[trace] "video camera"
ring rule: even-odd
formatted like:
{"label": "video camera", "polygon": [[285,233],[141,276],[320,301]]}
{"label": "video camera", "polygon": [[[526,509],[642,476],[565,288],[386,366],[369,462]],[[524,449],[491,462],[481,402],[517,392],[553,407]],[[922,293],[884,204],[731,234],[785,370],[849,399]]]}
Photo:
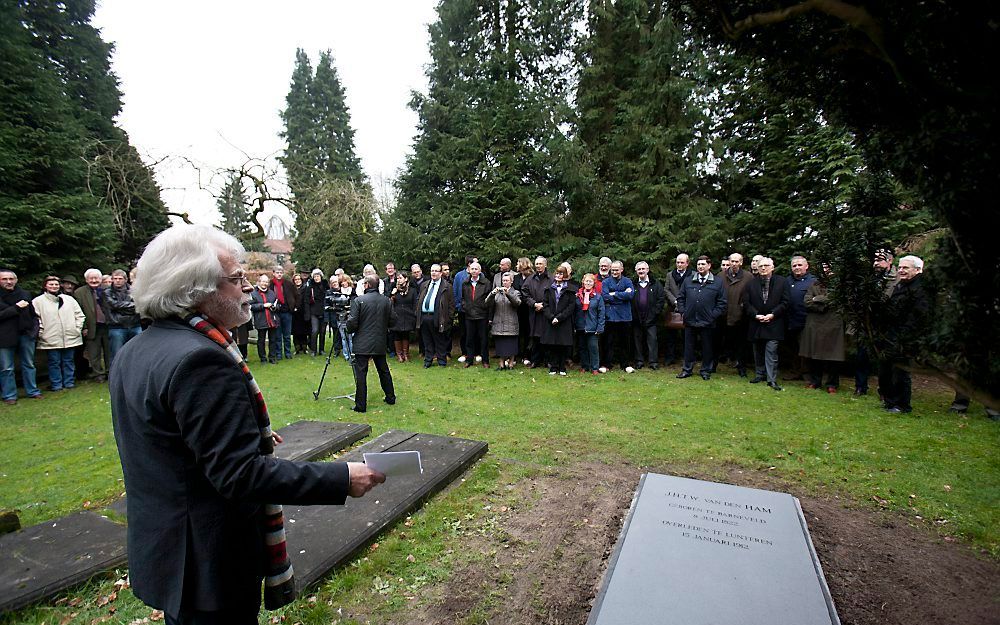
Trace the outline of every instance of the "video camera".
{"label": "video camera", "polygon": [[338,291],[328,291],[324,298],[324,309],[335,314],[339,322],[346,322],[350,312],[351,300],[350,296]]}

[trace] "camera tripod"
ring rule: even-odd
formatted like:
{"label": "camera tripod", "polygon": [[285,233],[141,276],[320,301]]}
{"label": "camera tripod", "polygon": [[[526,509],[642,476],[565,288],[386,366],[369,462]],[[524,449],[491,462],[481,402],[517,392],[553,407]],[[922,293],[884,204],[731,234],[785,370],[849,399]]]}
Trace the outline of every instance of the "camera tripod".
{"label": "camera tripod", "polygon": [[[325,378],[327,371],[334,356],[334,351],[332,348],[327,355],[326,362],[317,389],[313,393],[314,401],[318,400]],[[355,399],[354,391],[347,394],[331,396],[326,398],[327,400],[348,399],[353,402]],[[356,387],[357,383],[357,374],[354,365],[354,357],[352,353],[348,361]]]}

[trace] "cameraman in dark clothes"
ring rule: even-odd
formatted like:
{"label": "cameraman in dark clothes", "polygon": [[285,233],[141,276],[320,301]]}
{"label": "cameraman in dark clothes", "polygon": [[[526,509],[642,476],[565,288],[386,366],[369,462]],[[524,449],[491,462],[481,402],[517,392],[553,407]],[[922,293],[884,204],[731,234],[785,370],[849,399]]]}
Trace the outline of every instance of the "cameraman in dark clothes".
{"label": "cameraman in dark clothes", "polygon": [[347,330],[354,333],[353,346],[356,389],[354,412],[365,412],[367,405],[367,376],[369,359],[374,361],[386,403],[392,405],[396,400],[391,374],[386,359],[386,339],[388,328],[396,319],[391,300],[378,293],[379,277],[371,275],[363,279],[364,293],[355,300],[351,307],[347,323]]}

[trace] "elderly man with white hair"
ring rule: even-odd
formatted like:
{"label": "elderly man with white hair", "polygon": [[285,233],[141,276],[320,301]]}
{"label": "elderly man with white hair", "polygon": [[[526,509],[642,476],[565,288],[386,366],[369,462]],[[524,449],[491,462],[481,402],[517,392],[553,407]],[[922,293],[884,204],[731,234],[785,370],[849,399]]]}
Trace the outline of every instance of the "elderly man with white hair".
{"label": "elderly man with white hair", "polygon": [[138,312],[153,321],[150,329],[123,346],[114,360],[110,388],[113,423],[128,499],[128,554],[131,589],[137,598],[165,612],[165,623],[256,623],[264,580],[264,604],[271,610],[293,601],[295,584],[284,538],[282,504],[343,504],[347,496],[361,496],[385,478],[360,463],[293,462],[274,458],[272,451],[281,438],[272,432],[262,393],[227,331],[249,320],[251,285],[239,262],[245,251],[236,238],[208,226],[180,225],[167,229],[151,241],[139,261],[133,296]]}
{"label": "elderly man with white hair", "polygon": [[897,272],[898,280],[887,301],[887,320],[883,353],[879,368],[879,393],[883,400],[886,411],[893,414],[912,412],[911,398],[912,394],[910,373],[901,366],[908,362],[913,341],[923,332],[930,305],[922,283],[923,259],[913,255],[907,255],[899,259]]}
{"label": "elderly man with white hair", "polygon": [[103,310],[104,291],[101,285],[103,272],[96,268],[90,268],[84,272],[85,285],[75,290],[73,296],[78,302],[86,317],[83,333],[85,356],[89,364],[92,376],[96,382],[104,382],[107,378],[108,366],[110,362],[110,349],[107,319]]}

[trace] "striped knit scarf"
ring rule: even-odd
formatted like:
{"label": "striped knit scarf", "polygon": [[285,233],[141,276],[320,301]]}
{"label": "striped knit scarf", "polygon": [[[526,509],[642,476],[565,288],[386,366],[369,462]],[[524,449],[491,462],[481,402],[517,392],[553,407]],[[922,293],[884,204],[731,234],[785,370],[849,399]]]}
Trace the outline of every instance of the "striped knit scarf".
{"label": "striped knit scarf", "polygon": [[[267,552],[266,572],[264,594],[264,604],[267,609],[274,610],[290,603],[296,598],[293,569],[287,553],[282,505],[265,504],[260,522]],[[234,362],[242,371],[256,403],[255,415],[261,436],[261,454],[272,455],[274,446],[267,408],[261,391],[228,331],[209,318],[193,314],[184,318],[193,328],[223,347]]]}

